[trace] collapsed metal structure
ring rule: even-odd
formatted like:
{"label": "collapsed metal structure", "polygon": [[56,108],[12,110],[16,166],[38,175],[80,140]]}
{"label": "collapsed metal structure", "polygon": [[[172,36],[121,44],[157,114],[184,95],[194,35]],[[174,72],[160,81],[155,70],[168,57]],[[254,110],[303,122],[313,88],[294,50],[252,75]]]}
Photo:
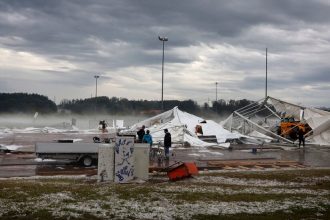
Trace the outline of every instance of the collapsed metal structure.
{"label": "collapsed metal structure", "polygon": [[[290,103],[269,96],[267,97],[256,101],[233,112],[225,121],[221,122],[223,127],[231,131],[235,131],[248,136],[252,137],[256,135],[259,140],[262,139],[274,142],[282,142],[294,145],[295,141],[287,138],[277,131],[282,119],[286,115],[290,115],[295,119],[309,124],[313,128],[310,132],[304,135],[310,140],[314,140],[317,144],[324,145],[330,145],[330,113],[318,109],[308,108],[298,105]],[[289,129],[296,129],[293,127]],[[313,122],[317,121],[317,123]]]}

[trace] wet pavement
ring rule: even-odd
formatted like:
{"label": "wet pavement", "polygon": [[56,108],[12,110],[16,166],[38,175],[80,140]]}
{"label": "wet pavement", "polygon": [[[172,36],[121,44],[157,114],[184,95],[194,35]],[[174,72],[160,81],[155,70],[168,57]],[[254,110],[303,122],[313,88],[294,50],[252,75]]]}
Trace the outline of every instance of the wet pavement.
{"label": "wet pavement", "polygon": [[[36,142],[50,142],[54,140],[65,139],[79,139],[83,142],[92,143],[94,136],[101,136],[97,134],[58,133],[54,134],[9,134],[1,138],[1,144],[6,145],[20,145],[24,147],[20,149],[21,153],[0,153],[0,178],[25,176],[44,175],[96,175],[97,171],[97,166],[87,168],[81,167],[77,164],[73,164],[66,161],[37,161],[34,152],[34,146]],[[232,150],[224,149],[204,148],[200,149],[192,148],[172,147],[169,163],[162,159],[159,163],[157,158],[150,162],[150,167],[165,168],[176,162],[193,161],[200,167],[207,167],[207,161],[214,161],[239,160],[254,160],[258,159],[294,161],[309,167],[330,167],[330,147],[307,146],[299,149],[294,147],[283,150],[277,147],[277,149],[259,149],[254,153],[251,146],[246,145],[237,147],[241,150]]]}

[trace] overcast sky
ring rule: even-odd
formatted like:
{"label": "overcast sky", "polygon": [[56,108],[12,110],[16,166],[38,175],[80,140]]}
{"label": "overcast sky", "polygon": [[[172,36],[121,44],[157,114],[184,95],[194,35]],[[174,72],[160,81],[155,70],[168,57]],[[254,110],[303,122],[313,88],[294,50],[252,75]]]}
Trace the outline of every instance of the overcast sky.
{"label": "overcast sky", "polygon": [[158,36],[165,36],[170,39],[165,44],[164,99],[192,99],[200,103],[216,100],[216,82],[218,82],[218,97],[226,100],[243,98],[257,100],[265,96],[265,51],[268,47],[268,95],[307,106],[330,106],[330,0],[239,0],[179,0],[50,0],[0,0],[0,93],[25,92],[42,94],[59,103],[63,99],[88,98],[95,95],[95,75],[100,75],[98,82],[98,96],[113,96],[131,99],[161,100],[162,42],[158,40]]}

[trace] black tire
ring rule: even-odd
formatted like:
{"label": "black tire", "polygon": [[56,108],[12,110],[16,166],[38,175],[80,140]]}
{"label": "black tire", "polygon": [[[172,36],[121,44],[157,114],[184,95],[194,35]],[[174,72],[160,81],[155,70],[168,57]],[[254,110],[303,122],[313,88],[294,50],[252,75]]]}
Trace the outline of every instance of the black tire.
{"label": "black tire", "polygon": [[89,156],[84,156],[80,161],[83,166],[88,167],[92,166],[93,162],[93,159]]}

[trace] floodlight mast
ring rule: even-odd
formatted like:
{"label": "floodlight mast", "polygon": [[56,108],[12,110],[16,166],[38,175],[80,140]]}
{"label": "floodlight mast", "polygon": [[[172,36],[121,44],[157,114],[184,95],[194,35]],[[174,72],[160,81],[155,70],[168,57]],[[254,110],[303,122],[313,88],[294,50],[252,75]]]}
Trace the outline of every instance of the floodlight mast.
{"label": "floodlight mast", "polygon": [[268,53],[267,55],[268,50],[266,47],[266,71],[265,86],[265,100],[268,96],[268,91],[267,93],[268,88],[268,84],[267,86],[268,82],[267,83],[268,79]]}
{"label": "floodlight mast", "polygon": [[218,82],[215,82],[216,88],[216,100],[214,101],[218,102],[218,92],[217,88],[218,86]]}
{"label": "floodlight mast", "polygon": [[97,81],[100,76],[99,75],[95,75],[94,77],[96,81],[96,86],[95,99],[95,115],[97,111]]}
{"label": "floodlight mast", "polygon": [[163,96],[163,92],[164,76],[164,45],[165,41],[168,41],[168,38],[166,37],[162,37],[158,36],[158,38],[161,42],[162,40],[163,46],[162,62],[162,90],[161,99],[161,103],[162,107],[161,105],[162,112],[164,112],[164,105]]}
{"label": "floodlight mast", "polygon": [[96,80],[96,87],[95,98],[97,98],[97,81],[100,76],[99,75],[95,75],[94,77]]}

